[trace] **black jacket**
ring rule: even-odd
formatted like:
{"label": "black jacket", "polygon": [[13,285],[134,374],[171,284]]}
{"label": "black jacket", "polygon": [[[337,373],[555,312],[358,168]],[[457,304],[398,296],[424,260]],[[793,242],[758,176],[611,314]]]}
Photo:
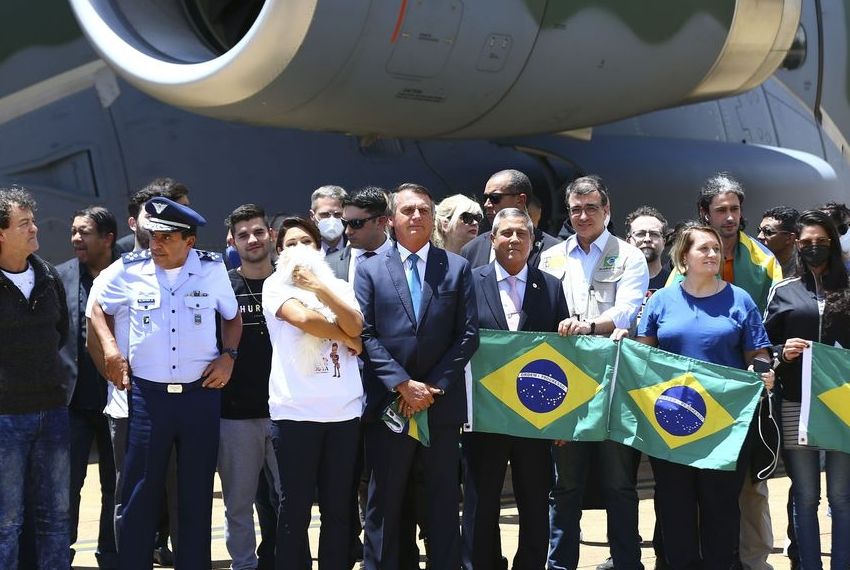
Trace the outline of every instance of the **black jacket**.
{"label": "black jacket", "polygon": [[18,287],[0,272],[0,414],[15,414],[42,411],[65,405],[67,376],[60,363],[59,350],[66,342],[69,330],[68,315],[64,287],[54,268],[37,256],[32,254],[28,260],[34,271],[35,283],[28,303]]}
{"label": "black jacket", "polygon": [[[769,296],[764,323],[767,334],[773,344],[780,345],[790,338],[800,338],[831,345],[838,341],[845,347],[847,332],[839,327],[827,327],[819,311],[815,291],[799,277],[784,280],[776,285]],[[801,402],[801,387],[802,357],[789,363],[781,362],[775,371],[782,399],[797,402]]]}

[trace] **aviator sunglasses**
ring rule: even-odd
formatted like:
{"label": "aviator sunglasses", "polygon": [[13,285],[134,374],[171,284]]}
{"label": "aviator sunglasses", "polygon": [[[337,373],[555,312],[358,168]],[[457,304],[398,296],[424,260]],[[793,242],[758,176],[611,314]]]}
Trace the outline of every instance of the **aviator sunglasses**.
{"label": "aviator sunglasses", "polygon": [[488,199],[493,205],[498,205],[504,197],[509,196],[516,196],[521,193],[492,193],[488,194],[484,193],[482,197],[482,204],[487,202]]}
{"label": "aviator sunglasses", "polygon": [[375,215],[370,217],[355,219],[350,219],[340,218],[344,228],[350,226],[353,230],[357,230],[361,229],[365,226],[366,222],[378,218],[382,215]]}
{"label": "aviator sunglasses", "polygon": [[758,228],[759,232],[763,234],[766,237],[771,237],[774,235],[783,233],[788,234],[793,233],[788,231],[775,229],[765,226]]}

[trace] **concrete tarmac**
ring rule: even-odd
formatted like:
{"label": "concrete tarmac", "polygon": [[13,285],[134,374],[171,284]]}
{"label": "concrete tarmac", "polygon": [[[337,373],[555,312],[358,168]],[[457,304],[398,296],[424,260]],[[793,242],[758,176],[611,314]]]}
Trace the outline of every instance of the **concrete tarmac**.
{"label": "concrete tarmac", "polygon": [[[80,513],[79,539],[74,547],[77,552],[73,567],[80,570],[97,569],[94,553],[96,542],[100,502],[97,466],[91,463],[85,483]],[[785,507],[790,480],[785,477],[777,477],[769,481],[771,514],[773,523],[774,549],[767,562],[777,570],[786,570],[790,568],[789,560],[783,553],[787,520]],[[608,558],[608,546],[606,540],[606,516],[604,510],[585,511],[582,522],[583,542],[581,546],[579,567],[593,569]],[[230,568],[230,561],[224,542],[223,519],[223,507],[219,483],[217,478],[213,505],[212,552],[213,569]],[[639,526],[641,535],[644,539],[642,546],[642,561],[647,570],[654,568],[655,560],[651,542],[655,519],[650,491],[645,489],[641,494]],[[501,539],[505,554],[510,560],[516,548],[518,536],[518,522],[517,511],[511,497],[504,497],[501,519]],[[825,493],[825,478],[822,478],[823,499],[820,511],[822,549],[829,552],[831,541],[831,520],[827,516]],[[318,545],[319,517],[318,509],[314,507],[310,531],[310,537],[314,555]],[[824,566],[829,567],[828,553],[824,558]],[[314,559],[313,569],[319,568]],[[425,552],[420,542],[420,552]]]}

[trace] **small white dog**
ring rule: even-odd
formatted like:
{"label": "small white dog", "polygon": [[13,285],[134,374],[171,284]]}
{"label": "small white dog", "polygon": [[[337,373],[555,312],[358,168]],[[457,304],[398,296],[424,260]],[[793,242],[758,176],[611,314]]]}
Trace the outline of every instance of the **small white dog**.
{"label": "small white dog", "polygon": [[[282,277],[280,281],[284,294],[284,300],[296,299],[306,307],[319,313],[332,323],[336,323],[336,316],[332,310],[321,302],[313,292],[299,287],[293,281],[293,271],[298,267],[308,268],[321,282],[327,284],[340,298],[345,298],[345,282],[336,278],[332,270],[325,261],[323,252],[310,246],[299,245],[283,249],[278,259],[276,270]],[[297,360],[299,368],[306,374],[313,374],[321,365],[323,352],[328,349],[327,339],[317,337],[302,331],[299,340],[291,353],[293,359]]]}

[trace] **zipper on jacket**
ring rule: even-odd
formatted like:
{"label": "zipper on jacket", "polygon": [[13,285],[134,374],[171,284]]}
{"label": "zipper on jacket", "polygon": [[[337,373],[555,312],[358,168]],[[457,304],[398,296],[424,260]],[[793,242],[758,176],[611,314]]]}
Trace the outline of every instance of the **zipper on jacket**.
{"label": "zipper on jacket", "polygon": [[822,281],[819,275],[813,273],[816,289],[815,293],[817,309],[818,309],[818,337],[817,342],[822,343],[823,332],[822,329],[824,308],[825,309],[826,298],[823,291]]}

